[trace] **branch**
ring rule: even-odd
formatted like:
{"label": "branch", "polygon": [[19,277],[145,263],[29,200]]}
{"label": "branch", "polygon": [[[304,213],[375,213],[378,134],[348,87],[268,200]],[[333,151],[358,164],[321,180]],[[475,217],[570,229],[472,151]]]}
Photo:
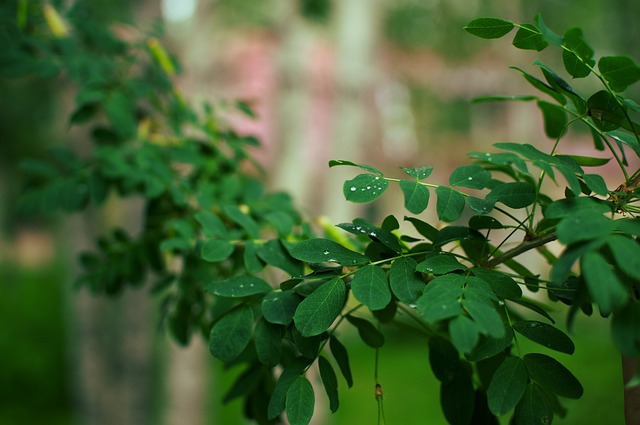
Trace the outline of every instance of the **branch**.
{"label": "branch", "polygon": [[485,268],[492,269],[505,262],[521,254],[530,250],[546,244],[553,241],[557,239],[557,235],[554,233],[553,233],[528,241],[522,243],[516,247],[500,255],[495,257],[486,263]]}

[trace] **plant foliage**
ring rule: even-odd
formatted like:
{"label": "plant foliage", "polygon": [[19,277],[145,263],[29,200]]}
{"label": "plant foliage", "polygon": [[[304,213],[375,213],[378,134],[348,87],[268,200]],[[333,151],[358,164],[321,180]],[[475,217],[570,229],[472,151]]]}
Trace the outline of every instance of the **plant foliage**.
{"label": "plant foliage", "polygon": [[[342,186],[345,199],[359,203],[373,202],[398,183],[409,217],[388,217],[379,224],[357,219],[334,228],[315,229],[302,219],[287,194],[266,192],[255,173],[246,171],[253,162],[246,148],[258,144],[254,138],[237,134],[220,117],[223,110],[250,111],[245,103],[193,106],[182,96],[173,79],[180,67],[156,37],[136,33],[132,41],[91,23],[91,13],[79,2],[62,14],[47,3],[3,11],[2,75],[13,77],[34,73],[46,78],[62,73],[77,84],[76,106],[69,123],[87,128],[93,144],[90,154],[82,157],[67,147],[58,147],[42,158],[24,160],[22,169],[31,178],[21,206],[27,210],[72,212],[103,204],[110,195],[144,198],[143,229],[134,236],[117,229],[98,240],[94,251],[80,255],[83,271],[77,284],[95,293],[115,295],[129,287],[151,283],[152,292],[161,297],[162,314],[168,330],[180,344],[187,344],[194,333],[208,337],[210,354],[228,364],[241,364],[245,369],[223,400],[244,399],[246,416],[260,423],[275,423],[284,413],[292,424],[309,424],[316,399],[308,372],[317,363],[331,411],[339,409],[338,380],[353,385],[348,349],[342,344],[344,330],[352,326],[365,344],[376,350],[383,346],[392,322],[410,327],[429,342],[429,364],[440,383],[442,409],[450,424],[496,423],[496,417],[511,414],[514,424],[543,424],[565,414],[559,398],[580,398],[583,386],[560,362],[547,354],[522,352],[516,342],[522,337],[560,353],[573,354],[574,344],[556,325],[545,305],[534,300],[530,292],[544,291],[550,300],[568,305],[568,326],[580,312],[590,315],[594,307],[605,317],[610,317],[614,345],[626,356],[640,356],[638,285],[640,281],[640,221],[636,218],[640,173],[629,168],[629,157],[640,155],[638,104],[623,93],[640,79],[640,66],[625,56],[597,57],[579,29],[571,29],[560,36],[547,27],[539,16],[531,23],[521,24],[497,18],[479,18],[464,27],[470,34],[487,39],[502,38],[517,28],[512,45],[536,52],[552,46],[561,55],[565,70],[556,71],[537,60],[532,71],[514,68],[536,93],[523,96],[489,96],[475,101],[531,101],[541,112],[547,139],[536,144],[496,143],[490,152],[470,152],[472,163],[455,169],[447,182],[432,181],[432,167],[402,168],[401,177],[389,177],[374,167],[336,159],[328,165],[353,167],[358,173]],[[574,126],[586,127],[593,136],[595,157],[563,154],[563,136]],[[538,252],[552,267],[549,279],[520,262],[526,252]],[[576,78],[591,77],[598,86],[592,93],[578,93],[560,74]],[[618,165],[620,182],[608,184],[596,171],[611,159]],[[434,203],[439,223],[428,223],[419,215]],[[556,240],[564,247],[558,257],[545,247]],[[416,232],[400,232],[401,219]],[[286,275],[281,281],[268,281],[267,277]]]}

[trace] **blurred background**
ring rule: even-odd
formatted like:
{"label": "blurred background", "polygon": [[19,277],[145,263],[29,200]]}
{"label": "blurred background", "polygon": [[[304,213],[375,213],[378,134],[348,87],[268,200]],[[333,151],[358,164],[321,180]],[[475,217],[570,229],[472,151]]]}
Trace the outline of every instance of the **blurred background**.
{"label": "blurred background", "polygon": [[[378,218],[394,213],[402,217],[402,199],[391,191],[364,212],[343,200],[342,182],[354,175],[351,170],[326,167],[331,158],[375,165],[391,176],[399,174],[398,166],[436,165],[432,180],[444,182],[452,168],[466,162],[465,152],[487,149],[497,141],[516,141],[551,146],[542,129],[540,114],[533,104],[470,104],[473,97],[492,94],[528,94],[532,91],[510,64],[538,74],[531,62],[537,58],[552,66],[558,65],[558,52],[523,52],[510,47],[511,37],[491,42],[471,37],[462,27],[476,17],[493,16],[526,23],[539,11],[547,24],[558,33],[579,25],[598,54],[626,54],[640,61],[640,3],[635,0],[311,0],[86,0],[106,22],[121,20],[145,29],[163,22],[167,45],[184,65],[178,85],[193,100],[245,99],[257,112],[257,119],[236,121],[240,133],[257,135],[264,145],[254,153],[268,171],[270,187],[291,192],[308,217],[325,216],[337,224],[363,213]],[[101,299],[72,289],[78,251],[90,245],[92,236],[114,223],[136,225],[128,204],[113,200],[105,209],[77,216],[22,217],[15,211],[22,186],[17,164],[22,157],[41,154],[50,145],[82,143],[66,123],[72,108],[73,88],[60,79],[0,79],[0,425],[27,424],[82,425],[113,424],[243,424],[240,402],[222,405],[221,399],[239,370],[223,371],[201,341],[194,341],[188,349],[179,348],[157,327],[156,304],[144,288],[115,299]],[[583,400],[566,402],[570,414],[556,424],[622,423],[622,389],[619,358],[610,345],[607,322],[596,317],[580,319],[575,328],[576,354],[561,359],[585,385]],[[387,334],[388,344],[381,350],[379,378],[383,386],[387,423],[445,424],[439,406],[438,384],[428,368],[426,344],[410,334]],[[340,382],[341,408],[330,416],[323,393],[317,390],[315,424],[376,423],[377,409],[374,394],[374,352],[354,337],[349,348],[356,384],[350,389]],[[573,153],[591,144],[590,133],[571,130],[564,143]],[[607,176],[610,188],[620,184],[621,175]],[[573,86],[589,88],[589,81],[575,81]],[[562,308],[555,306],[559,319],[564,320]]]}

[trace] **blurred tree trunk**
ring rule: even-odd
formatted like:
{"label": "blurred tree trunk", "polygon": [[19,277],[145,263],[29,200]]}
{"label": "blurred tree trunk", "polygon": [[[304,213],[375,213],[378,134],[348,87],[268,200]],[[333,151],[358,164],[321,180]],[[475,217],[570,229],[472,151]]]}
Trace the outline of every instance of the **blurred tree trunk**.
{"label": "blurred tree trunk", "polygon": [[[338,159],[345,159],[356,162],[363,157],[363,152],[366,148],[366,142],[375,139],[375,126],[369,105],[372,95],[371,90],[376,77],[375,55],[384,4],[383,0],[333,1],[333,31],[336,50],[336,70],[334,84],[336,91],[336,100],[334,105],[332,135],[329,140],[331,157]],[[325,210],[333,221],[350,221],[354,215],[354,205],[346,202],[342,193],[343,178],[337,173],[329,173],[325,189]]]}
{"label": "blurred tree trunk", "polygon": [[[75,399],[79,424],[88,425],[133,424],[152,424],[153,405],[152,398],[152,377],[153,367],[151,345],[153,324],[151,314],[151,302],[146,290],[129,290],[120,298],[108,298],[103,295],[92,295],[84,288],[70,296],[71,364],[74,375]],[[113,202],[104,214],[86,214],[72,219],[66,234],[71,240],[65,241],[72,246],[73,255],[85,249],[92,248],[96,229],[102,229],[105,223],[122,223],[122,213],[136,217],[137,209],[129,203]],[[74,276],[78,273],[77,268],[72,268]]]}
{"label": "blurred tree trunk", "polygon": [[[626,425],[640,425],[640,387],[638,386],[627,388],[625,386],[624,395],[624,404]],[[623,357],[622,361],[623,367],[623,381],[625,385],[635,377],[638,372],[638,358],[629,358]]]}

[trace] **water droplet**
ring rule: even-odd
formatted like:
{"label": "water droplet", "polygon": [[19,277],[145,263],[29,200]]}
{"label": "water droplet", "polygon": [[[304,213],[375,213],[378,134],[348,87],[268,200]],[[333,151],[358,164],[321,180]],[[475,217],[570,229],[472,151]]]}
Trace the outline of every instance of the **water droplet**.
{"label": "water droplet", "polygon": [[379,180],[379,177],[375,177],[375,180]]}
{"label": "water droplet", "polygon": [[349,189],[352,191],[356,191],[358,189],[354,186],[353,186]]}
{"label": "water droplet", "polygon": [[374,232],[372,232],[371,231],[370,236],[376,237],[378,235]]}
{"label": "water droplet", "polygon": [[371,186],[367,186],[367,190],[370,190],[371,188]]}
{"label": "water droplet", "polygon": [[473,180],[473,177],[469,176],[471,177],[468,177],[468,180],[471,181]]}
{"label": "water droplet", "polygon": [[324,255],[328,255],[329,253],[328,249],[327,251],[326,249],[323,253]]}
{"label": "water droplet", "polygon": [[244,288],[244,286],[245,285],[241,284],[240,283],[239,288]]}
{"label": "water droplet", "polygon": [[255,285],[252,283],[248,285],[250,286],[248,287],[252,287]]}

